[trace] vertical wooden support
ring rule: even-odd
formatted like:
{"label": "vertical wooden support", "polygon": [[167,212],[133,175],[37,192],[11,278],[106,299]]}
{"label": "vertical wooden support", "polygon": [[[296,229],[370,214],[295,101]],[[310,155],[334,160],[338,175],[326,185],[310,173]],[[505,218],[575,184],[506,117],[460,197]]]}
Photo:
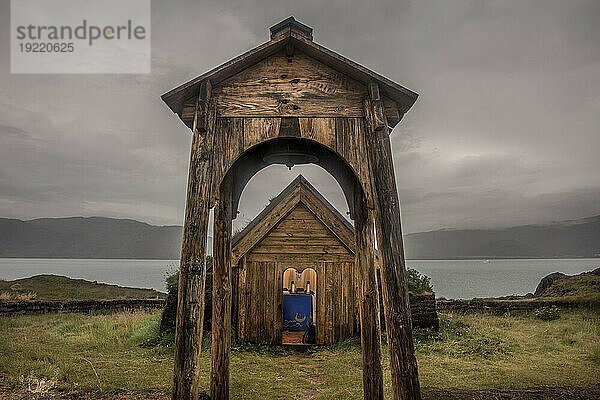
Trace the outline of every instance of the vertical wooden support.
{"label": "vertical wooden support", "polygon": [[[188,181],[186,210],[180,266],[175,341],[173,400],[194,400],[198,398],[199,363],[201,347],[204,310],[204,295],[206,268],[206,247],[210,206],[209,200],[212,194],[212,186],[211,182],[212,170],[213,135],[205,121],[207,121],[207,102],[211,85],[204,85],[197,102],[193,128],[193,134]],[[203,123],[199,123],[201,113]]]}
{"label": "vertical wooden support", "polygon": [[366,103],[366,117],[372,131],[367,135],[368,150],[373,180],[376,220],[377,241],[381,262],[382,289],[388,342],[393,395],[394,400],[414,400],[421,399],[417,365],[415,357],[410,313],[401,226],[399,200],[396,185],[388,126],[382,111],[383,107],[377,84],[370,84],[370,99]]}
{"label": "vertical wooden support", "polygon": [[231,284],[232,276],[231,253],[232,218],[232,185],[230,176],[226,176],[221,183],[215,208],[214,223],[214,239],[212,315],[212,334],[210,395],[212,400],[223,400],[229,398],[229,379],[230,373],[229,369],[230,357],[231,329]]}
{"label": "vertical wooden support", "polygon": [[364,399],[369,400],[376,399],[383,399],[383,379],[381,347],[381,335],[379,315],[379,305],[375,266],[373,212],[368,209],[361,189],[355,188],[355,226],[356,248],[356,267],[360,283],[359,292],[359,311],[361,330],[361,339],[363,374],[363,385]]}

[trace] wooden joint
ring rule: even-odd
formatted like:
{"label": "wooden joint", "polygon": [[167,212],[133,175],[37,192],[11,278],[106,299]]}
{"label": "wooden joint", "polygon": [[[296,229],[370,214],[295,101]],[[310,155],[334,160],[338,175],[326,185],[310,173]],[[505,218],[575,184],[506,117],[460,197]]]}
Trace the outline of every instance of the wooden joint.
{"label": "wooden joint", "polygon": [[379,89],[379,85],[378,84],[374,82],[370,82],[368,87],[369,91],[369,96],[372,101],[379,100],[381,100],[380,95]]}
{"label": "wooden joint", "polygon": [[381,97],[378,84],[374,82],[370,82],[368,86],[369,95],[370,101],[370,106],[372,118],[372,128],[377,131],[387,127],[385,112],[383,101]]}
{"label": "wooden joint", "polygon": [[289,39],[285,46],[286,58],[287,56],[288,60],[289,62],[291,58],[293,58],[295,51],[295,46]]}
{"label": "wooden joint", "polygon": [[209,101],[211,96],[212,86],[211,81],[207,79],[201,83],[199,88],[198,97],[196,103],[193,127],[193,129],[202,132],[206,132],[208,129]]}

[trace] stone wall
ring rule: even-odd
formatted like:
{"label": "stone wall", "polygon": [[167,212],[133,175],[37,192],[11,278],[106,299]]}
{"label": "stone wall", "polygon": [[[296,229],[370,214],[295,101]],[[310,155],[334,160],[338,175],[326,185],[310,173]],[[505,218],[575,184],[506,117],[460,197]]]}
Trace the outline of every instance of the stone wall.
{"label": "stone wall", "polygon": [[415,294],[409,293],[409,298],[412,323],[414,328],[430,328],[435,330],[439,330],[439,321],[437,313],[437,309],[435,296],[433,293],[429,294]]}
{"label": "stone wall", "polygon": [[[412,323],[414,328],[429,328],[438,331],[439,329],[439,321],[437,313],[435,294],[431,293],[425,294],[414,294],[410,291],[409,295],[409,299]],[[383,301],[380,294],[380,322],[382,331],[385,331],[385,320],[383,306]]]}
{"label": "stone wall", "polygon": [[0,301],[0,315],[34,314],[37,313],[58,313],[77,312],[88,313],[96,311],[105,310],[117,311],[143,309],[148,310],[162,308],[165,302],[161,299],[122,299],[118,300],[88,300],[54,301],[31,300],[23,301]]}
{"label": "stone wall", "polygon": [[594,306],[585,302],[571,300],[557,299],[550,299],[546,300],[536,299],[522,299],[512,300],[490,299],[473,299],[471,300],[437,300],[437,309],[440,311],[465,312],[473,312],[486,311],[498,314],[502,314],[508,312],[534,311],[541,308],[554,306],[565,309]]}

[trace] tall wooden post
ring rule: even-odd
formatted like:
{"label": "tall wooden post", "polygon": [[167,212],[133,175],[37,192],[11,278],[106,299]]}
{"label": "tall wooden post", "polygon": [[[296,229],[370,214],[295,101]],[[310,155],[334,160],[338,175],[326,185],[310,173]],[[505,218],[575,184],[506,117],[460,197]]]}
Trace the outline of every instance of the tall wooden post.
{"label": "tall wooden post", "polygon": [[416,400],[421,399],[417,365],[414,351],[403,245],[401,226],[399,201],[395,179],[388,125],[383,110],[383,105],[379,95],[378,84],[371,84],[369,88],[370,98],[366,103],[367,121],[371,128],[367,144],[374,185],[377,241],[381,262],[382,287],[392,382],[393,396],[394,400]]}
{"label": "tall wooden post", "polygon": [[212,323],[212,351],[210,391],[211,399],[216,400],[229,399],[229,375],[231,332],[231,284],[232,276],[231,253],[232,219],[232,187],[230,176],[226,176],[221,184],[215,209],[214,223],[213,270]]}
{"label": "tall wooden post", "polygon": [[361,339],[363,374],[363,386],[364,400],[376,400],[383,399],[383,379],[381,347],[381,335],[379,315],[379,305],[375,266],[373,220],[373,212],[367,208],[365,199],[360,188],[355,188],[355,211],[356,267],[360,283],[359,304],[359,312],[361,328]]}
{"label": "tall wooden post", "polygon": [[175,342],[173,400],[198,400],[199,363],[201,347],[204,310],[204,297],[206,266],[206,244],[212,187],[211,183],[212,167],[213,135],[209,128],[208,103],[210,92],[210,84],[203,84],[196,104],[188,181],[186,210],[180,266]]}

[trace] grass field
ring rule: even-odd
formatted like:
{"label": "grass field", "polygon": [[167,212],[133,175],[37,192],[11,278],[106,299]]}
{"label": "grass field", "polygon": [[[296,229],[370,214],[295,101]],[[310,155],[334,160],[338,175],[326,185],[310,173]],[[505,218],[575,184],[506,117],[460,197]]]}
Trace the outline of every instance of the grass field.
{"label": "grass field", "polygon": [[74,300],[133,299],[166,298],[166,294],[150,289],[143,289],[123,287],[101,283],[96,283],[81,279],[73,279],[62,276],[54,275],[38,275],[29,278],[19,279],[12,281],[8,281],[0,280],[0,300]]}
{"label": "grass field", "polygon": [[[58,314],[0,317],[0,387],[35,390],[76,390],[99,393],[140,392],[169,392],[171,383],[173,349],[170,338],[158,334],[159,311],[92,315],[72,314]],[[600,383],[600,314],[593,311],[564,311],[558,320],[542,321],[533,315],[509,316],[496,316],[484,314],[456,315],[442,315],[440,334],[423,331],[416,332],[415,337],[421,384],[425,386],[473,388],[514,388],[540,386],[590,386]],[[312,391],[316,398],[339,399],[362,399],[360,346],[358,338],[332,346],[321,348],[310,354],[285,353],[282,349],[256,346],[235,347],[231,360],[231,398],[260,399],[291,398]],[[210,364],[209,351],[202,351],[202,388],[207,389]],[[390,384],[389,369],[386,358],[384,365],[386,389]]]}

